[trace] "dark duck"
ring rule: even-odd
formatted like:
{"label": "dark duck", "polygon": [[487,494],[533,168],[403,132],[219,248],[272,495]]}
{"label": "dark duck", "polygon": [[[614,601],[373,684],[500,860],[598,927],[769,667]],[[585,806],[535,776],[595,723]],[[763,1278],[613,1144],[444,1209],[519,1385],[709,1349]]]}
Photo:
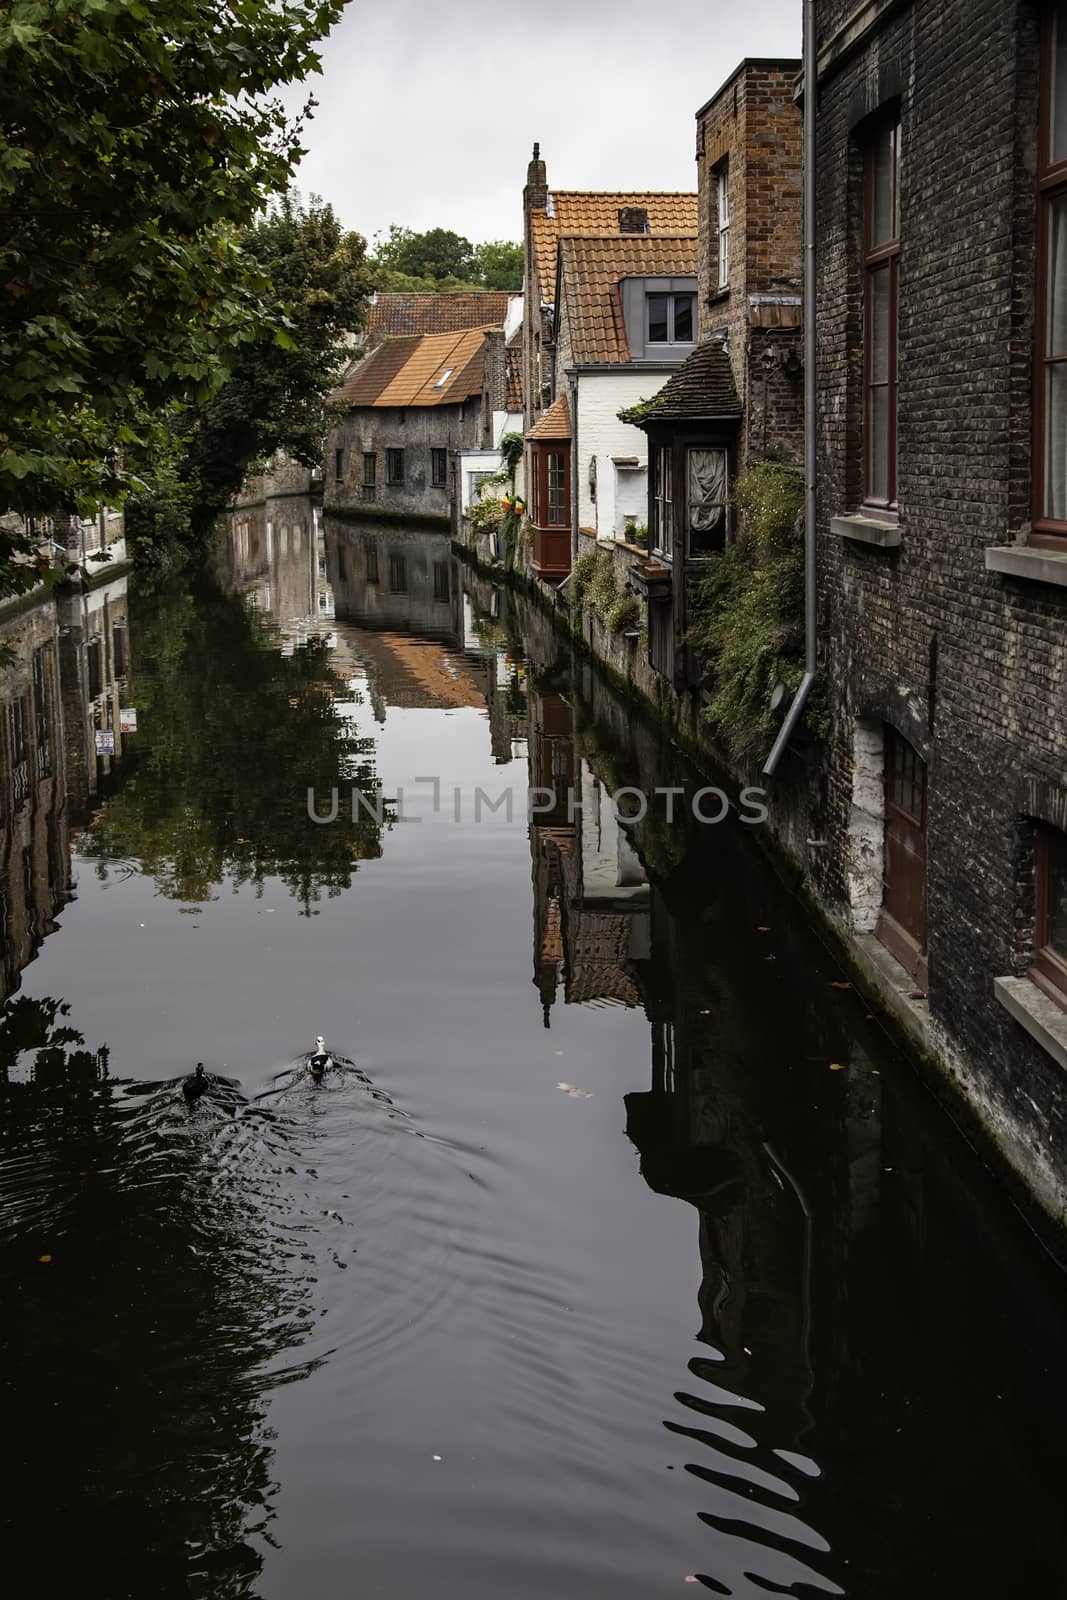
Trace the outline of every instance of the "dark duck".
{"label": "dark duck", "polygon": [[194,1074],[183,1081],[182,1092],[187,1104],[192,1105],[208,1090],[209,1081],[206,1075],[203,1063],[197,1063]]}
{"label": "dark duck", "polygon": [[307,1071],[315,1081],[321,1081],[327,1070],[335,1064],[332,1057],[325,1047],[323,1036],[317,1036],[315,1050],[309,1053],[306,1059]]}

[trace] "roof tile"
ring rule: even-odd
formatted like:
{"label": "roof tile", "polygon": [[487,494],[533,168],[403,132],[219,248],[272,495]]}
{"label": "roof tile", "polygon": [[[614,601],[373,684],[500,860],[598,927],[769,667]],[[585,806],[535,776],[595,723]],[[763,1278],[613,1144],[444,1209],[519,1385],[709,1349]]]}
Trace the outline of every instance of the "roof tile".
{"label": "roof tile", "polygon": [[577,364],[625,364],[631,360],[619,287],[621,280],[633,276],[696,276],[698,241],[696,236],[674,237],[642,235],[616,235],[604,237],[566,237],[559,240],[561,291],[566,304],[572,356]]}
{"label": "roof tile", "polygon": [[563,394],[556,400],[526,437],[533,440],[570,441],[572,436],[569,402],[567,395]]}
{"label": "roof tile", "polygon": [[697,347],[643,411],[642,415],[631,419],[641,428],[661,421],[731,419],[741,417],[742,410],[729,357],[722,343],[716,340],[709,340]]}
{"label": "roof tile", "polygon": [[460,332],[386,339],[355,368],[330,398],[353,408],[373,406],[388,407],[432,407],[460,402],[481,391],[484,378],[484,356],[485,334],[493,330],[483,327]]}
{"label": "roof tile", "polygon": [[698,227],[698,196],[694,193],[650,193],[553,191],[550,196],[550,209],[531,211],[530,218],[533,247],[542,296],[551,297],[555,292],[557,245],[562,237],[579,235],[636,237],[640,235],[621,235],[619,212],[625,210],[644,210],[648,213],[649,231],[652,236],[672,236],[696,234]]}
{"label": "roof tile", "polygon": [[442,293],[426,292],[385,292],[377,294],[369,309],[366,330],[366,342],[369,347],[379,344],[386,338],[433,333],[455,332],[492,325],[503,327],[513,293],[508,291],[459,291]]}

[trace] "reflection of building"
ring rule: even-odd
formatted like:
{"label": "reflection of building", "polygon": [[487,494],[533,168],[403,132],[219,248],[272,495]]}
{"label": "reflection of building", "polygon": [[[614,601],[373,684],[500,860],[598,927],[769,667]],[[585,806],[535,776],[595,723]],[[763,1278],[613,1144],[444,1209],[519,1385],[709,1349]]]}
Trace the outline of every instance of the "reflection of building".
{"label": "reflection of building", "polygon": [[[0,1001],[17,990],[20,971],[32,960],[71,890],[70,833],[84,818],[91,803],[122,757],[118,711],[123,702],[129,661],[126,586],[124,577],[85,594],[47,599],[0,627],[0,644],[12,647],[15,660],[0,673]],[[115,755],[96,754],[96,731],[113,733]]]}
{"label": "reflection of building", "polygon": [[541,687],[530,687],[529,746],[535,933],[535,981],[541,996],[546,1025],[562,979],[566,1003],[642,1005],[641,968],[650,959],[649,892],[645,874],[607,792],[588,765],[576,755],[572,708],[563,694]]}

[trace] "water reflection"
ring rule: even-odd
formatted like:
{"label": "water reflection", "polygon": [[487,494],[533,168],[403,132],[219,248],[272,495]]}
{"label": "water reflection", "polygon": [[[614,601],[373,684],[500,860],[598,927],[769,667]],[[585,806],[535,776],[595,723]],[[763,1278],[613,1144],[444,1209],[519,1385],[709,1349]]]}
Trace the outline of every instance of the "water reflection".
{"label": "water reflection", "polygon": [[[359,1579],[382,1594],[670,1595],[686,1577],[720,1595],[1055,1594],[1064,1557],[1054,1396],[1065,1354],[1061,1297],[960,1143],[926,1100],[736,824],[615,815],[613,793],[705,781],[563,646],[541,613],[454,560],[441,534],[327,523],[295,496],[235,516],[223,582],[184,596],[82,598],[18,617],[18,659],[0,684],[5,1006],[0,1016],[0,1267],[18,1299],[2,1343],[16,1489],[3,1513],[40,1554],[44,1589],[116,1596],[333,1593]],[[100,876],[93,937],[131,962],[152,889],[162,897],[149,973],[166,1032],[220,1028],[244,1059],[240,1091],[188,1113],[164,1041],[99,1036],[85,1016],[98,987],[119,1023],[133,1007],[122,965],[85,981],[52,934],[73,891],[70,848]],[[487,771],[542,791],[535,821],[465,833],[443,819],[310,825],[304,797],[426,770],[427,751],[484,784]],[[360,1026],[336,1042],[361,1063],[319,1091],[286,1066],[288,1016],[334,1006]],[[319,923],[259,915],[251,894],[209,910],[221,886],[285,886],[302,912],[336,897]],[[93,735],[134,703],[139,730],[98,756]],[[556,1078],[597,1073],[595,1096],[563,1099]],[[35,990],[26,968],[40,954],[37,989],[79,990],[80,1008]],[[675,1253],[664,1276],[647,1240]]]}

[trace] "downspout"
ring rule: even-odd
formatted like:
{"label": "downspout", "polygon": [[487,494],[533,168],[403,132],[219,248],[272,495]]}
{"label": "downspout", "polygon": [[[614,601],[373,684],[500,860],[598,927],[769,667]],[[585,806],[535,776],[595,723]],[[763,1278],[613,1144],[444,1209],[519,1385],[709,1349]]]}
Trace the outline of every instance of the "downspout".
{"label": "downspout", "polygon": [[803,228],[804,232],[803,293],[805,540],[805,657],[804,674],[762,771],[764,776],[772,776],[799,722],[817,673],[816,467],[816,223],[815,210],[816,192],[815,147],[817,83],[817,58],[815,28],[815,0],[804,0],[803,83]]}

